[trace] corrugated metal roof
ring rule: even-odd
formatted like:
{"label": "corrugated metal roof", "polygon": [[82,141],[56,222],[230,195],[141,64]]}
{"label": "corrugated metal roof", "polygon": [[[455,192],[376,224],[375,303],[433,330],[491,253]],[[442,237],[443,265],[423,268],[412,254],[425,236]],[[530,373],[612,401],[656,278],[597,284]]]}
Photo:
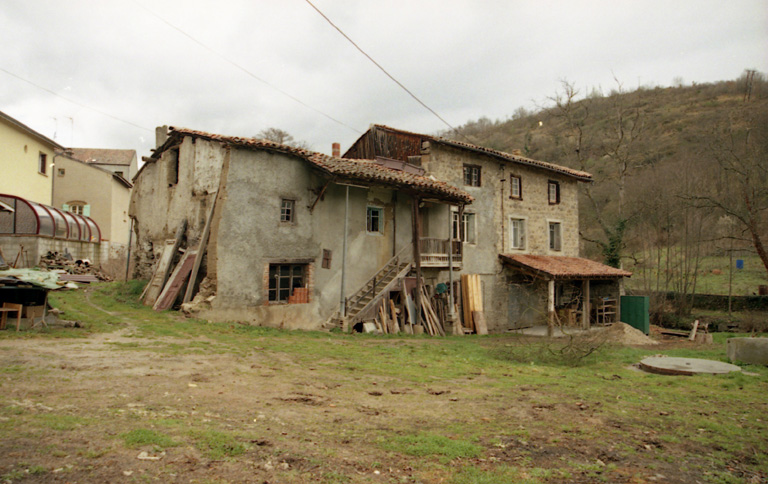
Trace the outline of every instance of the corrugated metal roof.
{"label": "corrugated metal roof", "polygon": [[468,193],[444,182],[431,178],[389,168],[373,163],[369,160],[362,160],[338,158],[300,148],[293,147],[265,140],[221,135],[183,128],[169,127],[169,137],[162,146],[155,151],[153,158],[157,159],[162,152],[178,143],[181,137],[188,136],[216,141],[252,150],[266,150],[293,155],[306,160],[316,168],[342,181],[346,180],[370,183],[397,188],[406,188],[445,201],[466,204],[474,200]]}
{"label": "corrugated metal roof", "polygon": [[[480,146],[436,136],[415,133],[390,127],[385,125],[373,125],[369,131],[378,129],[402,134],[411,138],[415,137],[419,137],[423,140],[442,144],[465,150],[481,153],[499,159],[510,162],[539,168],[573,177],[583,181],[592,181],[592,174],[547,162],[537,160]],[[368,132],[359,138],[356,144],[362,141]]]}
{"label": "corrugated metal roof", "polygon": [[498,254],[503,262],[547,279],[590,279],[630,277],[633,273],[616,268],[588,259],[573,257],[518,254]]}

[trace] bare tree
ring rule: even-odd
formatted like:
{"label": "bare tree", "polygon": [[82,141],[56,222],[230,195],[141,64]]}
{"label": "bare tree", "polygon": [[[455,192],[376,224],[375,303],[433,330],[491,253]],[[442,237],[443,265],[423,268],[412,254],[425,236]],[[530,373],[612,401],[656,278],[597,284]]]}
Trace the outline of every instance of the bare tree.
{"label": "bare tree", "polygon": [[298,141],[288,132],[278,128],[270,127],[260,131],[260,132],[253,137],[270,141],[288,146],[304,149],[309,149],[309,145],[304,141]]}
{"label": "bare tree", "polygon": [[707,209],[714,209],[731,217],[739,223],[745,235],[750,241],[768,272],[768,256],[765,245],[768,234],[768,144],[768,115],[760,105],[756,106],[746,104],[733,112],[727,125],[714,127],[708,142],[704,147],[703,154],[712,158],[717,164],[717,185],[711,193],[690,195],[696,206]]}

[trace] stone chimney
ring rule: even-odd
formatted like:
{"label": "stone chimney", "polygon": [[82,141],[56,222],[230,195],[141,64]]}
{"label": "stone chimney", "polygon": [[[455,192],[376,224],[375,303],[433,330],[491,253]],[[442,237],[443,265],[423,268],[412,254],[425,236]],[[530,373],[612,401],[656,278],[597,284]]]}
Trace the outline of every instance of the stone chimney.
{"label": "stone chimney", "polygon": [[336,142],[335,141],[332,145],[332,156],[337,157],[337,158],[341,156],[340,153],[340,143]]}
{"label": "stone chimney", "polygon": [[163,125],[165,126],[156,127],[155,131],[156,141],[156,149],[163,145],[168,138],[168,125]]}

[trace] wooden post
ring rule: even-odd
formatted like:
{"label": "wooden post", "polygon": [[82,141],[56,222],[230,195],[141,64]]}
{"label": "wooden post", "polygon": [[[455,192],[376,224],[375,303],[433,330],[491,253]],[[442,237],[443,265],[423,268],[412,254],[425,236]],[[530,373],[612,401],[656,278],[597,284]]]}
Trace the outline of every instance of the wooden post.
{"label": "wooden post", "polygon": [[555,318],[555,283],[554,279],[548,280],[548,289],[547,306],[548,316],[547,337],[553,337]]}
{"label": "wooden post", "polygon": [[587,330],[590,326],[591,300],[590,302],[590,279],[586,279],[582,281],[583,289],[583,293],[582,316],[582,329]]}
{"label": "wooden post", "polygon": [[421,324],[421,276],[420,253],[420,227],[419,206],[420,198],[415,194],[412,199],[412,236],[414,265],[417,279],[417,287],[415,293],[415,302],[416,312],[413,324],[417,325]]}

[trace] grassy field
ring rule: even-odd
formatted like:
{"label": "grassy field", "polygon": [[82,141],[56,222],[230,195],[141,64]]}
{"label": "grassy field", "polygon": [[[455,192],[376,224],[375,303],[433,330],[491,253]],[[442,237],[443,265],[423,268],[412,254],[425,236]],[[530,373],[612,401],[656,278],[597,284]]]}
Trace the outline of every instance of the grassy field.
{"label": "grassy field", "polygon": [[566,360],[558,351],[564,344],[512,335],[435,338],[282,331],[236,324],[215,324],[184,318],[173,312],[154,312],[135,303],[141,285],[112,283],[54,295],[54,304],[64,311],[62,318],[79,322],[80,328],[56,328],[44,331],[0,331],[0,482],[90,482],[449,483],[691,483],[756,483],[768,480],[768,368],[744,366],[745,372],[719,376],[672,377],[642,373],[632,366],[645,356],[659,354],[725,360],[724,341],[733,334],[715,334],[715,344],[669,343],[644,347],[602,345],[586,359]]}
{"label": "grassy field", "polygon": [[[732,294],[736,296],[743,296],[757,294],[759,285],[768,285],[768,275],[758,256],[754,255],[735,256],[732,278]],[[702,258],[698,274],[696,292],[702,294],[727,295],[729,291],[729,267],[730,261],[728,256],[708,256]],[[642,290],[648,287],[655,288],[656,269],[650,269],[645,275],[640,267],[634,268],[627,268],[635,274],[627,282],[627,287],[637,290]],[[741,259],[745,262],[743,269],[736,269],[736,259]],[[670,285],[669,290],[674,290]]]}

